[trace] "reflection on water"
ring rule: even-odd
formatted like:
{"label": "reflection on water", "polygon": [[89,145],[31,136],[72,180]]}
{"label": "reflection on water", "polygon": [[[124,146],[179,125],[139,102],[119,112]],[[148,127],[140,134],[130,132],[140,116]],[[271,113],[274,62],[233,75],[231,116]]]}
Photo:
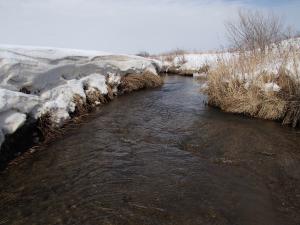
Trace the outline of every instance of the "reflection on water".
{"label": "reflection on water", "polygon": [[216,224],[241,225],[245,224],[266,225],[300,224],[300,147],[300,132],[273,122],[249,119],[244,117],[223,113],[204,105],[205,97],[198,92],[199,84],[191,78],[172,76],[166,78],[165,84],[162,88],[137,92],[129,95],[120,97],[91,115],[85,122],[74,129],[70,126],[67,133],[54,143],[41,149],[18,165],[10,167],[5,173],[0,175],[0,224],[104,224],[169,225]]}

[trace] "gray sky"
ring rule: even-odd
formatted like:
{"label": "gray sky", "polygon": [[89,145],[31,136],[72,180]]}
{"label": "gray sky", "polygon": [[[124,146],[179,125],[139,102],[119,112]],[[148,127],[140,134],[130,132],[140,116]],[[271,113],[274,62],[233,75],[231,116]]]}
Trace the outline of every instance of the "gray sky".
{"label": "gray sky", "polygon": [[189,50],[213,50],[226,45],[226,38],[224,34],[224,20],[233,17],[238,9],[245,7],[278,12],[288,24],[292,25],[296,30],[300,30],[300,0],[247,0],[243,1],[227,0],[0,0],[0,44],[7,44],[30,45],[98,50],[123,53],[136,53],[142,50],[156,53],[177,48],[183,48]]}

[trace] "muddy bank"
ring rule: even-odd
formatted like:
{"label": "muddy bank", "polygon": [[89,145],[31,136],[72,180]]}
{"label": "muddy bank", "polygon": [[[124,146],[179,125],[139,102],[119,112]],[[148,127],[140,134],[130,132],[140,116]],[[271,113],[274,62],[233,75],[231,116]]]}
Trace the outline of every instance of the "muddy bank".
{"label": "muddy bank", "polygon": [[[38,145],[44,142],[49,142],[54,140],[61,135],[65,125],[76,122],[82,115],[85,115],[93,111],[94,109],[112,101],[115,97],[135,91],[148,88],[154,88],[163,85],[163,77],[145,70],[142,74],[128,74],[122,77],[120,83],[116,86],[109,86],[108,94],[103,95],[99,91],[87,92],[86,94],[87,98],[83,99],[78,96],[74,95],[75,111],[70,114],[70,119],[66,120],[63,125],[59,127],[55,124],[52,123],[51,114],[49,113],[43,115],[37,119],[30,117],[26,120],[25,124],[18,129],[12,134],[6,134],[5,139],[0,148],[0,171],[5,169],[9,162],[28,150],[35,145]],[[114,88],[116,91],[112,92]]]}

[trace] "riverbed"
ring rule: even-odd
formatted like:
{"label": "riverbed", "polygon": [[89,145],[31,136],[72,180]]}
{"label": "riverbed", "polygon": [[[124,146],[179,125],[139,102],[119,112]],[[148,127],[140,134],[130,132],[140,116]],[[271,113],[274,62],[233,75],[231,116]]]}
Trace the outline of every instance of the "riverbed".
{"label": "riverbed", "polygon": [[69,125],[62,136],[54,142],[38,148],[36,152],[19,161],[16,165],[11,165],[0,176],[0,224],[60,224],[165,225],[223,224],[230,225],[300,225],[300,130],[282,126],[278,122],[258,120],[222,112],[205,104],[206,98],[199,90],[201,83],[191,77],[167,76],[164,85],[160,88],[140,91],[119,97],[94,112],[77,125]]}

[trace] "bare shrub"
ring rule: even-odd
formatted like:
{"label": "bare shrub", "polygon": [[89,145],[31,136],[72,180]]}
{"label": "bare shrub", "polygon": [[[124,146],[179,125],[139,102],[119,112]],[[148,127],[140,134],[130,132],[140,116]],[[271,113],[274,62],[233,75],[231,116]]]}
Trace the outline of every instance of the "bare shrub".
{"label": "bare shrub", "polygon": [[185,51],[181,49],[176,49],[174,52],[176,60],[177,65],[182,65],[186,63],[187,61],[185,57],[186,51]]}
{"label": "bare shrub", "polygon": [[170,54],[166,55],[163,56],[164,61],[168,62],[173,63],[175,58],[176,58],[176,55]]}
{"label": "bare shrub", "polygon": [[260,11],[240,10],[238,14],[238,21],[227,21],[225,24],[229,40],[233,48],[240,50],[252,50],[254,51],[259,49],[263,52],[265,52],[266,48],[282,39],[284,36],[284,27],[281,19],[273,13],[264,13]]}
{"label": "bare shrub", "polygon": [[179,49],[174,50],[164,53],[160,54],[160,59],[167,62],[179,65],[182,65],[186,63],[187,61],[185,57],[186,51],[178,48]]}

